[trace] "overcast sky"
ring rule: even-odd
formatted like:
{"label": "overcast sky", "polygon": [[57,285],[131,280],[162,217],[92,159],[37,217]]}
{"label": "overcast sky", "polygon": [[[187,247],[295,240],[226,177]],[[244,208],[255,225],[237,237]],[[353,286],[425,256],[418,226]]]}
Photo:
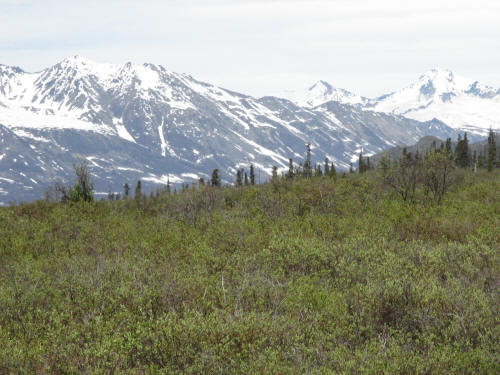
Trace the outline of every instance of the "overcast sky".
{"label": "overcast sky", "polygon": [[401,88],[432,67],[447,68],[462,75],[500,88],[500,0],[307,0],[218,0],[165,0],[161,1],[147,0],[0,0],[0,63],[19,66],[28,71],[36,71],[54,64],[70,55],[78,54],[99,62],[151,62],[163,65],[173,71],[191,74],[200,79],[241,92],[258,96],[281,93],[287,90],[302,89],[321,79],[366,96],[374,96]]}

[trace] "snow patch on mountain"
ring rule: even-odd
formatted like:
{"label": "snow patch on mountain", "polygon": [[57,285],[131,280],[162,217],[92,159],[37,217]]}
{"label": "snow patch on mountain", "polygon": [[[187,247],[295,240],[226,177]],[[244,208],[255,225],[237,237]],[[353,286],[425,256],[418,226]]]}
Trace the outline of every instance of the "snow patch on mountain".
{"label": "snow patch on mountain", "polygon": [[136,143],[135,139],[132,136],[127,129],[123,124],[123,120],[118,118],[113,118],[113,123],[116,129],[118,135],[122,138],[131,142]]}
{"label": "snow patch on mountain", "polygon": [[0,122],[6,126],[13,128],[44,129],[56,128],[57,129],[74,129],[79,130],[92,131],[103,134],[116,134],[115,130],[110,125],[103,125],[81,120],[72,116],[56,114],[49,114],[45,111],[33,109],[32,110],[19,108],[0,108]]}

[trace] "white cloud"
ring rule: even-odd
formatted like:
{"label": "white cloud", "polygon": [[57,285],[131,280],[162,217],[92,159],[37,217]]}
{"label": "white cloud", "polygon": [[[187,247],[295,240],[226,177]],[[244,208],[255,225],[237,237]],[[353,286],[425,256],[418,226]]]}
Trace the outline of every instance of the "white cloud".
{"label": "white cloud", "polygon": [[430,0],[412,1],[378,0],[335,1],[207,0],[162,1],[103,0],[68,1],[42,0],[0,0],[0,63],[18,65],[28,70],[38,70],[54,63],[68,55],[77,53],[99,61],[122,62],[130,60],[138,62],[150,61],[168,66],[171,70],[186,72],[229,88],[256,95],[264,95],[309,85],[316,79],[326,79],[336,85],[370,96],[398,88],[431,67],[444,67],[500,87],[500,22],[500,2],[493,0]]}

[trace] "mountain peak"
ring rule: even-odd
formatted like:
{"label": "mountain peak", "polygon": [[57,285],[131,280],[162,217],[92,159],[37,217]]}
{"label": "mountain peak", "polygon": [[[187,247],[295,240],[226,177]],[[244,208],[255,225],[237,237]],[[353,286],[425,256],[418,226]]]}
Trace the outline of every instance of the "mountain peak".
{"label": "mountain peak", "polygon": [[343,104],[357,105],[365,103],[367,99],[344,89],[335,87],[326,81],[322,80],[318,80],[315,84],[308,88],[309,89],[294,92],[290,95],[288,95],[290,99],[300,106],[311,107],[315,107],[330,101],[334,101]]}
{"label": "mountain peak", "polygon": [[[419,77],[419,81],[431,81],[439,83],[440,82],[447,82],[451,83],[455,82],[456,78],[460,79],[462,77],[456,77],[454,73],[451,70],[447,69],[437,68],[433,68],[424,74]],[[464,80],[466,79],[461,79]]]}
{"label": "mountain peak", "polygon": [[449,69],[445,68],[431,68],[433,69],[429,69],[424,75],[425,76],[453,76],[453,72]]}
{"label": "mountain peak", "polygon": [[77,54],[72,56],[67,57],[60,62],[61,65],[69,65],[73,66],[88,65],[93,63],[88,59]]}
{"label": "mountain peak", "polygon": [[309,88],[309,91],[312,91],[317,89],[331,91],[333,88],[334,87],[327,82],[323,80],[319,80],[313,85]]}

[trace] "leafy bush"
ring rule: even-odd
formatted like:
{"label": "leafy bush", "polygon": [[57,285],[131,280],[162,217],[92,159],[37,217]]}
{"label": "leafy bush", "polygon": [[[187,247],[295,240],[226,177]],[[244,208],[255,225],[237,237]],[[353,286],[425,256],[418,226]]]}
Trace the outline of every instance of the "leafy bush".
{"label": "leafy bush", "polygon": [[362,175],[352,174],[344,178],[284,179],[278,183],[232,188],[205,187],[135,200],[92,202],[82,200],[70,205],[43,201],[0,209],[0,373],[82,373],[103,374],[184,373],[217,374],[221,373],[496,374],[500,371],[499,357],[500,209],[500,173],[468,173],[447,191],[439,205],[405,204],[394,191],[384,189],[376,173],[369,171]]}

